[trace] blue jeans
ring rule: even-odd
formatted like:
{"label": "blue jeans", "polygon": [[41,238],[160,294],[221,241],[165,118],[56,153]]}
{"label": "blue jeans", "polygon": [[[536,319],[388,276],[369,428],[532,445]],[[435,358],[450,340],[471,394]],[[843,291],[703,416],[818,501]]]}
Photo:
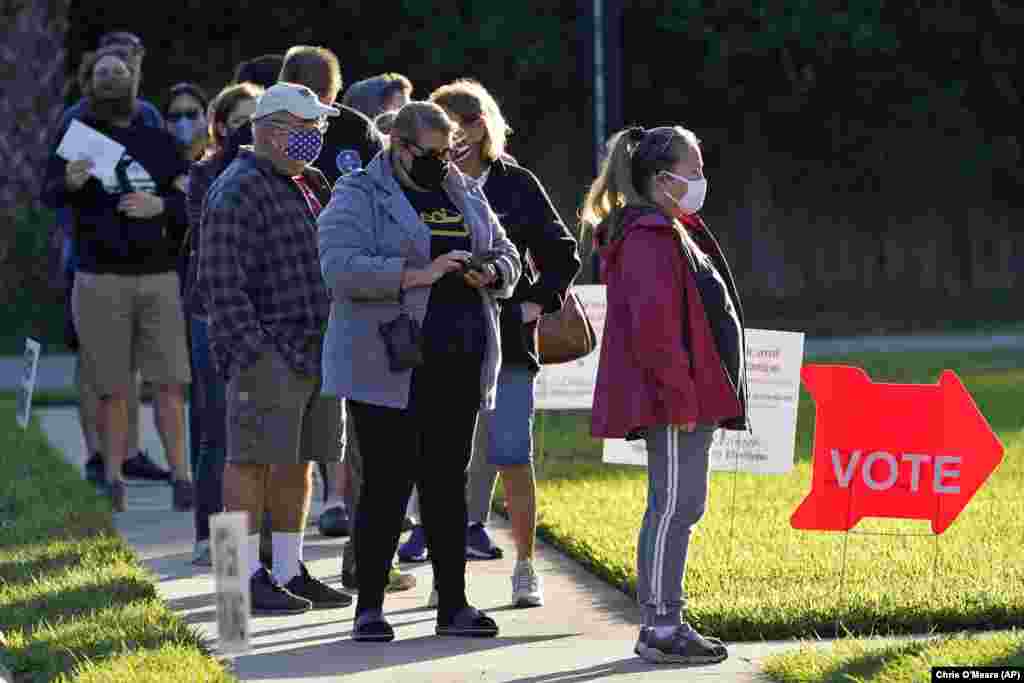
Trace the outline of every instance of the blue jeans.
{"label": "blue jeans", "polygon": [[195,507],[196,541],[208,540],[210,535],[209,516],[223,511],[223,478],[226,450],[226,421],[225,382],[218,376],[209,352],[208,324],[204,319],[190,317],[190,325],[193,369],[192,394],[192,404],[197,418],[192,425],[198,428],[193,433],[199,435],[197,447],[192,451],[191,463],[196,494]]}

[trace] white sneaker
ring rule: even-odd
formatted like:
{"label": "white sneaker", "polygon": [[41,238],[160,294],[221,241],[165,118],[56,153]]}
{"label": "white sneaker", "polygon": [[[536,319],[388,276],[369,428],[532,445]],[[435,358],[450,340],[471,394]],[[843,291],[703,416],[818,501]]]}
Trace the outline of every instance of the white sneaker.
{"label": "white sneaker", "polygon": [[531,561],[527,560],[517,561],[511,580],[513,589],[512,603],[514,607],[531,607],[542,606],[544,602],[541,577],[538,576]]}

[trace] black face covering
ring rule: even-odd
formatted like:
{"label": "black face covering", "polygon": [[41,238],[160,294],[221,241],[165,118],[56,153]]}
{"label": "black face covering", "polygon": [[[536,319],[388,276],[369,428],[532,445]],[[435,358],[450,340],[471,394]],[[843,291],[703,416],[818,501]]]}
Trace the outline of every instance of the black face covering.
{"label": "black face covering", "polygon": [[94,117],[102,121],[109,122],[126,119],[130,119],[134,116],[136,108],[136,99],[133,93],[132,83],[130,79],[119,79],[117,82],[105,82],[89,100],[89,107]]}
{"label": "black face covering", "polygon": [[420,156],[414,158],[408,174],[414,183],[423,188],[430,191],[440,191],[449,172],[449,163],[433,156]]}

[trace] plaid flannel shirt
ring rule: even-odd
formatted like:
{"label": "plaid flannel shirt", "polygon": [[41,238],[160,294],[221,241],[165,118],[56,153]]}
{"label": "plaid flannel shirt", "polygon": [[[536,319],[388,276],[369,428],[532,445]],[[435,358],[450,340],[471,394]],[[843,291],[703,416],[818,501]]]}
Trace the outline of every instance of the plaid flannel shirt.
{"label": "plaid flannel shirt", "polygon": [[[215,181],[205,199],[201,221],[197,288],[209,315],[210,352],[221,375],[228,378],[254,363],[262,352],[275,347],[295,371],[310,376],[320,377],[322,339],[329,315],[329,296],[320,272],[316,221],[295,181],[277,172],[269,161],[244,148]],[[315,186],[324,184],[318,170],[310,168],[303,174]]]}

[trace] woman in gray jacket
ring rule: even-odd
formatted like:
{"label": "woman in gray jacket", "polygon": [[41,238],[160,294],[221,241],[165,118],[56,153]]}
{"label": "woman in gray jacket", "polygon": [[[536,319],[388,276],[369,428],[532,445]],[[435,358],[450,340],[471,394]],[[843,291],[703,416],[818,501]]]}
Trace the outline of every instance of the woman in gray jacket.
{"label": "woman in gray jacket", "polygon": [[[363,170],[341,179],[318,221],[321,267],[334,302],[324,352],[324,391],[348,400],[363,458],[364,475],[356,521],[356,567],[359,589],[354,640],[391,641],[395,636],[382,611],[384,592],[412,485],[417,487],[439,595],[437,635],[494,636],[499,632],[494,621],[468,604],[465,593],[466,474],[479,409],[493,410],[497,377],[501,362],[497,299],[510,297],[522,272],[519,254],[484,197],[450,161],[454,122],[434,103],[412,101],[400,110],[393,124],[388,147]],[[422,362],[411,369],[394,370],[381,328],[405,312],[422,327]]]}

